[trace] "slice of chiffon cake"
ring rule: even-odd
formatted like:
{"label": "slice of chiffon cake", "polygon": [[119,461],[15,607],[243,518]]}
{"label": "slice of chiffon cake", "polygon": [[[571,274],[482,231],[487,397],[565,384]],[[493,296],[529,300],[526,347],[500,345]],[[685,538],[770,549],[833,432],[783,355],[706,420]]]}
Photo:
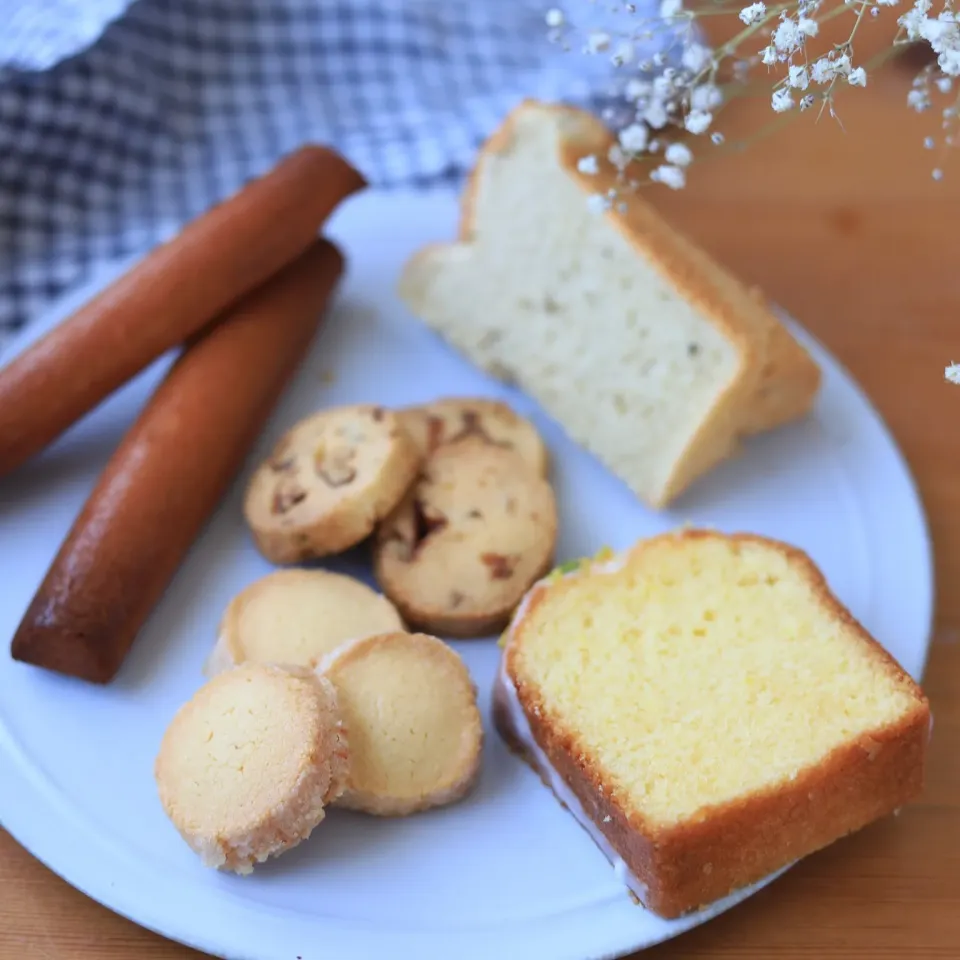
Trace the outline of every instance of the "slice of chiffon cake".
{"label": "slice of chiffon cake", "polygon": [[[481,151],[463,199],[459,239],[419,250],[402,270],[398,292],[411,311],[475,365],[520,387],[581,446],[592,453],[640,498],[657,509],[668,505],[703,475],[738,451],[742,438],[804,417],[813,405],[821,381],[818,365],[782,324],[762,298],[664,220],[639,191],[625,189],[607,155],[617,141],[598,119],[575,108],[527,101],[516,107]],[[604,213],[591,209],[591,200],[619,189],[617,199]],[[577,162],[588,155],[597,161],[592,175],[579,170]]]}
{"label": "slice of chiffon cake", "polygon": [[586,561],[566,572],[564,567],[533,587],[508,628],[495,695],[495,723],[507,742],[519,750],[598,843],[645,907],[671,919],[709,904],[898,809],[920,793],[930,725],[929,705],[918,686],[837,600],[808,556],[785,544],[755,536],[686,530],[643,541],[618,558]]}

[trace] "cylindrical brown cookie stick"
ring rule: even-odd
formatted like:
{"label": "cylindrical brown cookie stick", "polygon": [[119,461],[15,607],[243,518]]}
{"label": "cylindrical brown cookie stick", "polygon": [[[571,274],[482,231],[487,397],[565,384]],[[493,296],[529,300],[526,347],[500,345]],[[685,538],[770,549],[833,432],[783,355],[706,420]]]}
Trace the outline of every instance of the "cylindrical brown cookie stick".
{"label": "cylindrical brown cookie stick", "polygon": [[321,226],[338,204],[365,184],[360,174],[336,153],[321,147],[307,146],[286,157],[270,172],[188,225],[177,237],[156,249],[124,276],[0,370],[0,476],[9,473],[39,451],[152,361],[198,332],[235,301],[273,275],[315,242]]}
{"label": "cylindrical brown cookie stick", "polygon": [[13,658],[97,683],[107,683],[114,677],[138,632],[173,577],[188,550],[229,485],[317,330],[323,309],[342,272],[343,261],[338,249],[322,240],[270,282],[246,298],[221,321],[184,351],[113,455],[62,546],[13,638]]}

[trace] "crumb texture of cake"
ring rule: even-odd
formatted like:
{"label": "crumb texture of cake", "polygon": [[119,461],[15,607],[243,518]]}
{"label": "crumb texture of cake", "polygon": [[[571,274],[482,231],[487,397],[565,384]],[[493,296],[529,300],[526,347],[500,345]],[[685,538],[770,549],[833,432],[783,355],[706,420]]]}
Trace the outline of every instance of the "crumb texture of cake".
{"label": "crumb texture of cake", "polygon": [[[516,108],[481,153],[464,200],[460,241],[422,249],[405,267],[398,291],[411,310],[478,366],[524,389],[581,444],[655,508],[667,505],[701,475],[737,450],[741,435],[768,429],[807,413],[819,385],[819,368],[758,297],[669,227],[636,193],[625,193],[606,214],[592,211],[587,199],[616,185],[616,173],[605,160],[613,139],[600,122],[579,110],[527,102]],[[590,177],[577,172],[577,158],[596,154],[601,172]]]}
{"label": "crumb texture of cake", "polygon": [[388,599],[353,577],[324,570],[285,569],[273,572],[249,585],[230,602],[222,618],[218,640],[205,666],[206,676],[212,676],[239,663],[250,661],[312,667],[324,656],[348,641],[404,628],[400,615]]}
{"label": "crumb texture of cake", "polygon": [[325,809],[345,788],[349,758],[348,744],[334,685],[309,671],[248,662],[209,681],[178,711],[164,735],[155,764],[155,776],[162,805],[176,828],[207,866],[243,874],[251,872],[255,864],[283,853],[307,838],[325,816]]}
{"label": "crumb texture of cake", "polygon": [[[633,875],[645,905],[662,916],[673,917],[706,904],[771,873],[914,799],[920,790],[931,716],[921,690],[840,604],[811,560],[799,550],[765,538],[692,530],[641,541],[618,564],[585,562],[568,575],[550,577],[534,587],[507,632],[496,715],[502,733],[526,752],[544,756]],[[510,696],[525,716],[510,715]]]}
{"label": "crumb texture of cake", "polygon": [[347,787],[336,804],[380,816],[400,816],[456,802],[470,791],[479,774],[483,735],[475,688],[463,660],[448,646],[433,636],[395,632],[347,643],[317,667],[335,685],[350,734],[351,758]]}

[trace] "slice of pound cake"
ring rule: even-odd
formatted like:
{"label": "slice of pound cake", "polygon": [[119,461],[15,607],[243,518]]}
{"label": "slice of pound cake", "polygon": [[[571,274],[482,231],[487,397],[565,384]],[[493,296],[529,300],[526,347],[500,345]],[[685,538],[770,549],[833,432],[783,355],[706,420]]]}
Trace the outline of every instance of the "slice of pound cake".
{"label": "slice of pound cake", "polygon": [[[409,308],[475,364],[521,387],[580,444],[593,453],[650,505],[664,507],[710,468],[735,452],[742,435],[764,431],[804,415],[812,405],[820,380],[819,368],[759,297],[670,227],[640,195],[625,188],[607,157],[616,142],[600,121],[576,109],[527,101],[517,108],[481,152],[465,197],[459,242],[422,249],[404,268],[398,292]],[[620,187],[620,193],[605,212],[592,210],[590,200]],[[595,173],[580,172],[578,162],[586,156],[596,161]]]}
{"label": "slice of pound cake", "polygon": [[703,906],[764,877],[905,804],[920,793],[931,720],[927,702],[920,689],[838,601],[809,557],[791,546],[754,536],[687,530],[641,542],[622,557],[584,562],[571,571],[554,573],[533,587],[508,628],[494,701],[497,727],[508,743],[518,748],[611,860],[643,905],[664,918],[673,918]]}

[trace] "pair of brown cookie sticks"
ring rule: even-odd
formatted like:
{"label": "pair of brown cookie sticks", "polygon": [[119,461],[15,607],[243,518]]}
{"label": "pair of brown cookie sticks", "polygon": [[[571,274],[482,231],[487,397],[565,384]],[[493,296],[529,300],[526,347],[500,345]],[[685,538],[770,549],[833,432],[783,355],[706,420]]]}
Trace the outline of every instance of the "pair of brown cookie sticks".
{"label": "pair of brown cookie sticks", "polygon": [[334,151],[309,145],[284,158],[273,170],[194,222],[0,371],[0,476],[15,470],[161,355],[184,343],[183,352],[116,450],[61,547],[12,641],[13,658],[99,684],[115,677],[138,632],[173,577],[181,561],[232,480],[316,332],[343,269],[343,255],[317,232],[341,201],[366,186],[361,175]]}

